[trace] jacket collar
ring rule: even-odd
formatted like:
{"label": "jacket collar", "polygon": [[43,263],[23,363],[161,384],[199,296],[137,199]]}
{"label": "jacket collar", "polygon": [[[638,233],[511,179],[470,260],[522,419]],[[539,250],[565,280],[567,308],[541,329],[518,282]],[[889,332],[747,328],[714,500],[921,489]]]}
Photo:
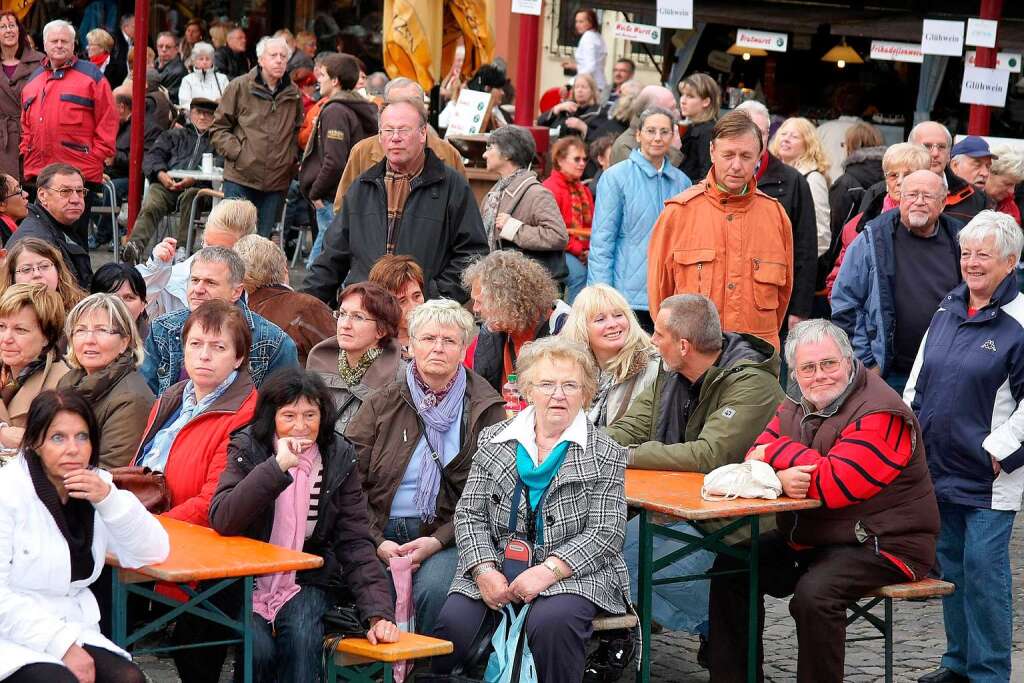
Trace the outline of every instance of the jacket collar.
{"label": "jacket collar", "polygon": [[[196,419],[216,412],[236,414],[255,388],[246,366],[237,370],[237,375],[234,381],[214,403]],[[138,452],[144,447],[177,411],[182,404],[185,387],[189,380],[185,379],[169,387],[158,399],[156,412],[140,445]]]}
{"label": "jacket collar", "polygon": [[655,169],[653,165],[643,154],[638,146],[630,152],[629,159],[634,164],[648,177],[653,178],[660,174],[664,174],[666,169],[666,165],[671,165],[667,155],[663,158],[661,169]]}
{"label": "jacket collar", "polygon": [[41,62],[42,68],[48,71],[56,73],[57,72],[72,69],[78,61],[78,56],[73,54],[71,58],[62,66],[58,68],[54,68],[51,63],[48,56],[44,56]]}
{"label": "jacket collar", "polygon": [[757,188],[757,181],[753,177],[748,181],[746,193],[742,195],[734,194],[720,189],[712,165],[704,182],[704,194],[713,201],[716,206],[745,207],[751,204],[755,195],[762,194]]}
{"label": "jacket collar", "polygon": [[[360,383],[359,387],[365,387],[368,391],[363,392],[357,387],[348,388],[361,399],[365,398],[369,390],[374,390],[382,387],[395,380],[398,365],[401,361],[401,348],[396,338],[392,338],[382,349],[382,353],[366,371]],[[336,374],[338,355],[340,351],[336,336],[332,335],[313,347],[308,356],[307,365],[308,370],[332,374]]]}
{"label": "jacket collar", "polygon": [[136,363],[134,353],[129,349],[116,358],[105,368],[90,375],[85,370],[76,368],[71,370],[63,381],[71,384],[75,390],[83,394],[95,407],[95,403],[105,398],[116,387],[119,382],[136,369]]}
{"label": "jacket collar", "polygon": [[[536,407],[531,405],[521,412],[491,439],[492,443],[502,443],[512,441],[523,446],[526,450],[535,466],[538,464],[539,450],[536,441],[535,427],[536,423]],[[587,419],[585,414],[581,409],[574,419],[562,433],[559,441],[567,441],[578,446],[582,449],[586,449],[587,437]]]}
{"label": "jacket collar", "polygon": [[[424,164],[423,169],[419,175],[410,182],[411,191],[420,186],[432,184],[443,181],[446,173],[444,164],[430,148],[428,144],[424,147]],[[386,171],[387,160],[386,155],[380,161],[359,177],[359,181],[374,183],[381,182]]]}
{"label": "jacket collar", "polygon": [[515,182],[504,189],[503,193],[512,198],[516,197],[530,186],[534,184],[539,184],[535,173],[526,169],[520,171],[520,176]]}
{"label": "jacket collar", "polygon": [[[976,314],[969,322],[982,322],[995,317],[1000,309],[1010,303],[1020,295],[1018,287],[1018,278],[1016,269],[1014,269],[998,285],[989,303]],[[969,306],[969,290],[966,282],[962,282],[946,296],[943,306],[947,306],[967,321],[967,310]]]}

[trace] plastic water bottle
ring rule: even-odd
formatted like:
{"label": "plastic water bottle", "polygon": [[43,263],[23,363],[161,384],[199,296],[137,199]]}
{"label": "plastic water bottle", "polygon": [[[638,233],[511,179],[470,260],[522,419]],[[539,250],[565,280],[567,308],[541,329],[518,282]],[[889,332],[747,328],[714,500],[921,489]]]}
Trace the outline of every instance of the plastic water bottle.
{"label": "plastic water bottle", "polygon": [[510,374],[507,381],[503,386],[502,391],[502,395],[505,402],[504,406],[507,418],[513,418],[527,406],[519,391],[517,385],[517,374]]}

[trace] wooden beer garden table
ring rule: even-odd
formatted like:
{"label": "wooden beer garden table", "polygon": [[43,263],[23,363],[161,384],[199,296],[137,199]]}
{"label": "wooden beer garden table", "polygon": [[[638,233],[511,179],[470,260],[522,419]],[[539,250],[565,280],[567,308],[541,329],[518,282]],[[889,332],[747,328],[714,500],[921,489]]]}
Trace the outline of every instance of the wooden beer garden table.
{"label": "wooden beer garden table", "polygon": [[[642,637],[640,683],[650,683],[650,647],[653,586],[708,579],[714,576],[713,572],[676,577],[653,577],[660,571],[680,559],[701,550],[728,555],[746,562],[750,588],[748,658],[748,682],[756,681],[758,630],[758,556],[759,516],[782,512],[812,509],[820,506],[820,502],[812,499],[737,499],[725,501],[705,501],[700,494],[704,475],[699,473],[644,470],[626,470],[626,497],[629,507],[638,508],[640,535],[638,591],[640,625]],[[698,535],[677,531],[652,518],[657,516],[694,522],[723,519],[725,525],[713,531]],[[652,557],[655,536],[670,539],[685,545],[658,558]],[[749,526],[750,546],[731,546],[723,541],[724,536]]]}
{"label": "wooden beer garden table", "polygon": [[[252,682],[252,625],[251,618],[254,577],[284,571],[297,571],[320,567],[324,560],[318,556],[294,551],[244,537],[224,537],[209,528],[157,516],[170,538],[170,554],[165,562],[132,570],[121,569],[112,557],[108,557],[108,563],[115,567],[113,582],[113,642],[126,649],[183,614],[188,613],[225,626],[239,635],[236,639],[176,646],[165,646],[135,650],[136,654],[150,653],[217,645],[242,644],[243,682]],[[127,605],[129,592],[168,606],[170,610],[132,633],[127,632]],[[241,620],[232,618],[208,600],[228,589],[241,582],[243,593]],[[189,596],[185,603],[138,584],[156,581],[172,583]],[[215,584],[204,586],[198,591],[189,584],[199,581],[220,579]]]}

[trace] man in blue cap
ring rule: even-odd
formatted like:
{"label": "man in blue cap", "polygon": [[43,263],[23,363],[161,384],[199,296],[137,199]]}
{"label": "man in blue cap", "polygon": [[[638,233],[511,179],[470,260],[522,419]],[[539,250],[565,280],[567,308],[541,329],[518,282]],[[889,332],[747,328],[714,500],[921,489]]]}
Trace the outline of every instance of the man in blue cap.
{"label": "man in blue cap", "polygon": [[990,174],[992,161],[999,158],[991,152],[988,144],[983,138],[976,136],[967,136],[952,147],[949,168],[954,174],[973,186],[976,192],[983,192],[987,180]]}

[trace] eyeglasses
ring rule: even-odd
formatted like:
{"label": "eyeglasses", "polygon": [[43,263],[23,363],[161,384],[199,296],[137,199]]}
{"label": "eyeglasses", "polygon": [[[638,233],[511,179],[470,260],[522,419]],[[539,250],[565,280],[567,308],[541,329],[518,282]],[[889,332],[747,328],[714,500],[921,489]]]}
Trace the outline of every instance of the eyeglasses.
{"label": "eyeglasses", "polygon": [[945,151],[949,149],[949,145],[946,143],[922,143],[925,148],[929,150],[929,152],[934,151]]}
{"label": "eyeglasses", "polygon": [[359,324],[369,322],[376,322],[376,320],[365,316],[359,313],[349,313],[343,309],[339,309],[333,312],[333,316],[337,321],[341,322],[349,319],[353,324]]}
{"label": "eyeglasses", "polygon": [[434,348],[439,342],[444,350],[448,350],[452,349],[459,345],[459,341],[453,338],[433,335],[423,335],[414,339],[428,348]]}
{"label": "eyeglasses", "polygon": [[[25,193],[24,188],[19,185],[15,190],[15,191],[7,195],[3,196],[2,201],[5,201],[10,198],[15,196],[19,196]],[[0,27],[0,30],[2,30],[2,27]]]}
{"label": "eyeglasses", "polygon": [[898,172],[894,171],[885,174],[885,179],[891,181],[902,180],[908,176],[913,172],[909,171],[902,171]]}
{"label": "eyeglasses", "polygon": [[84,198],[87,190],[83,187],[79,188],[72,188],[64,187],[57,189],[49,187],[44,187],[49,191],[56,193],[64,200],[68,200],[73,194],[81,198]]}
{"label": "eyeglasses", "polygon": [[806,363],[797,367],[797,374],[801,377],[808,378],[813,377],[818,369],[825,373],[830,373],[836,370],[841,364],[841,360],[832,358],[833,359],[826,359],[816,362]]}
{"label": "eyeglasses", "polygon": [[670,129],[661,129],[646,127],[642,131],[646,136],[654,138],[656,137],[659,138],[670,137],[673,135],[673,131]]}
{"label": "eyeglasses", "polygon": [[919,191],[915,191],[911,192],[901,192],[901,198],[908,200],[911,204],[915,203],[919,200],[923,200],[927,203],[932,203],[941,197],[936,194],[927,193]]}
{"label": "eyeglasses", "polygon": [[16,268],[15,273],[22,276],[27,276],[36,273],[44,276],[54,268],[54,264],[49,262],[41,262],[37,264],[23,266]]}
{"label": "eyeglasses", "polygon": [[405,139],[411,136],[414,131],[418,131],[421,127],[415,128],[380,128],[380,134],[383,139]]}
{"label": "eyeglasses", "polygon": [[75,328],[71,335],[73,339],[84,339],[90,336],[98,338],[107,338],[117,336],[124,336],[120,330],[109,327],[99,327],[95,328]]}
{"label": "eyeglasses", "polygon": [[565,397],[572,396],[579,394],[582,389],[581,383],[571,381],[567,382],[559,383],[551,381],[542,381],[532,385],[543,394],[547,396],[553,396],[559,387]]}

